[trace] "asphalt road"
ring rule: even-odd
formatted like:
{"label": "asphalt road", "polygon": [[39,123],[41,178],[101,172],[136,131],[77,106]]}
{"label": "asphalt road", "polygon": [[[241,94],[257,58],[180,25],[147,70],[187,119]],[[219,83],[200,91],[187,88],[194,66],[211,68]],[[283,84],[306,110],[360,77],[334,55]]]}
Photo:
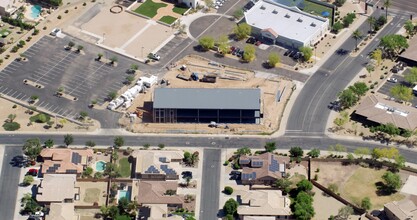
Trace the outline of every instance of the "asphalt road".
{"label": "asphalt road", "polygon": [[[379,45],[379,39],[383,36],[397,32],[405,21],[403,17],[397,16],[380,32],[372,42],[368,44],[358,57],[352,57],[348,55],[338,55],[337,53],[329,58],[315,74],[308,80],[295,102],[289,117],[286,129],[286,135],[323,135],[325,130],[330,111],[327,106],[330,102],[336,100],[337,94],[345,88],[364,66],[369,60],[366,55]],[[346,42],[341,45],[339,49],[353,50],[355,46],[355,42],[353,38],[349,38]],[[370,27],[366,22],[358,28],[365,34]]]}
{"label": "asphalt road", "polygon": [[17,199],[17,194],[20,175],[20,168],[16,166],[12,166],[10,163],[16,155],[17,156],[22,155],[21,148],[14,147],[10,147],[6,146],[5,148],[1,173],[0,190],[1,199],[0,200],[0,212],[1,216],[0,219],[14,219],[14,214],[15,206]]}
{"label": "asphalt road", "polygon": [[220,179],[221,153],[221,150],[217,149],[205,149],[204,152],[203,171],[202,182],[202,186],[200,209],[200,215],[199,219],[203,220],[207,220],[218,219],[217,214],[219,210],[219,201],[220,185],[219,187]]}

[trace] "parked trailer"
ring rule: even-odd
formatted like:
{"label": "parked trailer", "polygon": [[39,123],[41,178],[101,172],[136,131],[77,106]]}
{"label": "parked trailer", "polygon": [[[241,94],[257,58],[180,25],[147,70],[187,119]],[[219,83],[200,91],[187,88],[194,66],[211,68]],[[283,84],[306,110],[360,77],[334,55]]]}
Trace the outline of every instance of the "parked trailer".
{"label": "parked trailer", "polygon": [[204,75],[202,79],[200,79],[200,82],[215,83],[216,83],[217,77],[212,75]]}
{"label": "parked trailer", "polygon": [[190,78],[183,74],[179,74],[175,77],[186,81],[189,81],[190,79]]}
{"label": "parked trailer", "polygon": [[106,107],[110,110],[114,110],[121,106],[125,101],[124,98],[120,97],[118,97],[118,98],[110,102],[108,106]]}

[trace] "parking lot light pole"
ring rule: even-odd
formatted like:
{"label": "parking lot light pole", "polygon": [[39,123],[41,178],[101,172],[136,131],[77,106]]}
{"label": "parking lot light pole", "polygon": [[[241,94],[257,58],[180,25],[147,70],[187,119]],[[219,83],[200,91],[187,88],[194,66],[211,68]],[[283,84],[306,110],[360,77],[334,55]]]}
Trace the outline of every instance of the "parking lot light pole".
{"label": "parking lot light pole", "polygon": [[141,50],[141,55],[144,60],[144,56],[143,53],[144,47],[142,45]]}

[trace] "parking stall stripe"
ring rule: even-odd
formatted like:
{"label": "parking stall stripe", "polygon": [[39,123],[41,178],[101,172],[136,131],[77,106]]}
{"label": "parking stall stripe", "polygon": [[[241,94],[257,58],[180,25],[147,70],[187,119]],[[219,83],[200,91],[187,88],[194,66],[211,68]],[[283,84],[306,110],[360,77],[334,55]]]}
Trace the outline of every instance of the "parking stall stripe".
{"label": "parking stall stripe", "polygon": [[14,92],[9,96],[16,97],[14,95],[19,91],[16,91]]}
{"label": "parking stall stripe", "polygon": [[20,99],[20,97],[22,94],[20,91],[19,94],[16,96],[15,97],[16,99]]}
{"label": "parking stall stripe", "polygon": [[5,87],[5,88],[0,92],[4,94],[4,92],[9,88]]}
{"label": "parking stall stripe", "polygon": [[55,110],[59,109],[59,107],[56,107],[52,110],[50,111],[55,113]]}
{"label": "parking stall stripe", "polygon": [[13,92],[13,89],[9,89],[7,93],[6,94],[6,95],[10,95],[8,94]]}

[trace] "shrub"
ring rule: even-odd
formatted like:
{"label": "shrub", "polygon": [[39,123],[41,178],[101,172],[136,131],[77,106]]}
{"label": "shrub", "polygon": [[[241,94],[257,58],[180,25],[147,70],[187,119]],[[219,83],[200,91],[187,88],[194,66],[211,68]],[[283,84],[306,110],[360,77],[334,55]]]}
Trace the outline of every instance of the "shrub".
{"label": "shrub", "polygon": [[63,16],[59,15],[58,14],[57,19],[61,19],[62,17]]}
{"label": "shrub", "polygon": [[228,195],[231,195],[233,192],[233,188],[229,186],[225,186],[224,189],[224,193]]}
{"label": "shrub", "polygon": [[334,5],[338,6],[336,7],[341,7],[345,4],[346,0],[335,0]]}
{"label": "shrub", "polygon": [[34,116],[30,117],[30,121],[32,122],[41,123],[45,123],[49,121],[50,121],[50,116],[42,113],[40,113]]}
{"label": "shrub", "polygon": [[65,11],[64,13],[68,13],[70,11],[66,10]]}
{"label": "shrub", "polygon": [[19,129],[20,129],[20,124],[16,122],[7,122],[3,124],[3,128],[7,131],[15,131]]}

